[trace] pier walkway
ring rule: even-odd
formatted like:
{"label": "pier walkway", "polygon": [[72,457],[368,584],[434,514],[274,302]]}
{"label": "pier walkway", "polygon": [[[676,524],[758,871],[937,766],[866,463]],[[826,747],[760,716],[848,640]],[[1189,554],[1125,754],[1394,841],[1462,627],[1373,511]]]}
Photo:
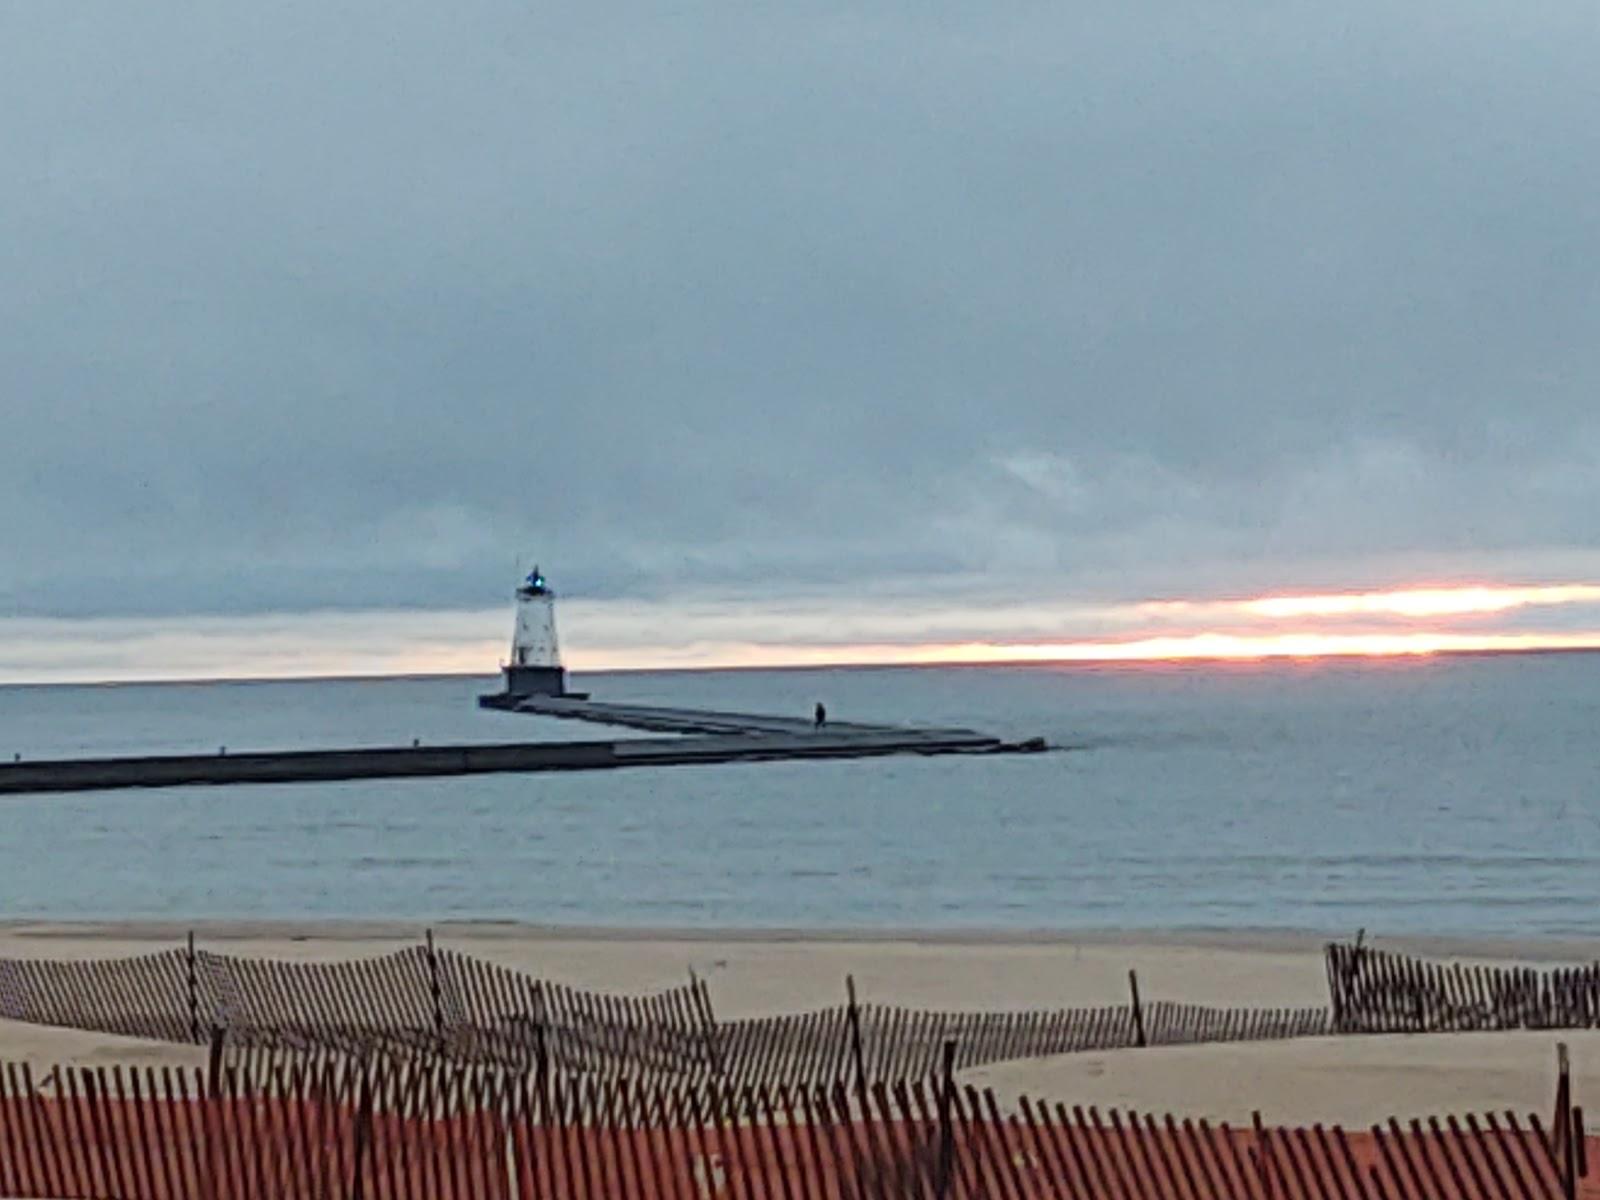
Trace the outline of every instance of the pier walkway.
{"label": "pier walkway", "polygon": [[830,721],[819,729],[807,718],[611,703],[566,697],[532,696],[518,700],[509,711],[659,732],[709,735],[713,734],[833,736],[844,737],[890,734],[926,734],[983,737],[969,730],[917,728]]}

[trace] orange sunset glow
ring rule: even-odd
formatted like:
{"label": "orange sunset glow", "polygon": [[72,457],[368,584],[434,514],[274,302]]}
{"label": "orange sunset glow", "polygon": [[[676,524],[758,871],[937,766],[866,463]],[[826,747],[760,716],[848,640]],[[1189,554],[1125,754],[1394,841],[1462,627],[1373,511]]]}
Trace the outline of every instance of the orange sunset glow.
{"label": "orange sunset glow", "polygon": [[1217,659],[1238,660],[1285,658],[1419,656],[1447,653],[1525,652],[1600,648],[1600,631],[1465,631],[1452,628],[1339,630],[1320,629],[1305,623],[1315,618],[1422,619],[1509,613],[1523,608],[1600,604],[1600,584],[1472,585],[1411,587],[1390,590],[1271,595],[1240,600],[1159,602],[1136,607],[1149,617],[1202,619],[1231,616],[1251,619],[1250,629],[1193,629],[1125,638],[983,643],[917,647],[921,662],[1102,662]]}
{"label": "orange sunset glow", "polygon": [[1008,644],[971,643],[962,645],[918,648],[920,662],[1098,662],[1223,659],[1240,660],[1279,658],[1421,656],[1445,653],[1476,653],[1600,649],[1600,631],[1567,634],[1508,633],[1498,634],[1457,634],[1446,632],[1413,632],[1389,634],[1337,634],[1310,632],[1267,634],[1201,633],[1117,641]]}
{"label": "orange sunset glow", "polygon": [[[1032,604],[1011,610],[996,606],[965,616],[977,628],[969,638],[916,637],[919,628],[951,627],[951,614],[879,616],[858,624],[858,636],[848,640],[825,637],[827,622],[789,617],[793,640],[782,640],[758,627],[696,625],[691,642],[680,646],[603,645],[604,636],[575,644],[574,664],[588,670],[636,667],[789,667],[843,664],[886,665],[1005,663],[1097,663],[1226,660],[1231,661],[1375,657],[1418,657],[1456,653],[1509,653],[1600,649],[1600,584],[1572,583],[1503,585],[1475,583],[1319,593],[1280,593],[1229,599],[1182,599],[1085,606]],[[1518,626],[1519,610],[1571,607],[1564,628]]]}
{"label": "orange sunset glow", "polygon": [[[1600,649],[1600,585],[1580,583],[1428,585],[1395,589],[1277,593],[1232,598],[1076,603],[1070,598],[968,608],[956,604],[920,610],[868,605],[842,614],[827,603],[775,612],[751,600],[681,605],[665,602],[572,602],[565,614],[569,667],[577,671],[995,663],[1084,663],[1412,658],[1454,653],[1506,653]],[[504,656],[502,608],[442,612],[321,613],[283,616],[269,621],[216,617],[93,621],[41,620],[0,623],[0,681],[63,682],[121,679],[483,673]],[[99,648],[91,661],[55,661],[50,647],[89,636]],[[1535,609],[1545,615],[1537,627],[1528,617]],[[1563,627],[1548,625],[1559,611]]]}
{"label": "orange sunset glow", "polygon": [[[714,647],[690,662],[681,657],[643,662],[637,652],[628,659],[633,666],[784,667],[843,665],[957,665],[1027,663],[1149,663],[1158,662],[1420,657],[1453,653],[1504,653],[1600,649],[1600,630],[1566,634],[1509,633],[1497,634],[1454,634],[1446,632],[1414,632],[1390,634],[1329,634],[1309,632],[1252,635],[1207,632],[1123,640],[1010,643],[976,641],[949,644],[769,646]],[[623,663],[602,655],[583,655],[584,670],[623,668]]]}
{"label": "orange sunset glow", "polygon": [[1585,584],[1537,586],[1467,586],[1405,589],[1372,592],[1271,596],[1240,602],[1240,610],[1256,615],[1275,618],[1288,617],[1361,615],[1395,615],[1409,617],[1445,616],[1502,612],[1525,607],[1600,603],[1600,586]]}
{"label": "orange sunset glow", "polygon": [[1149,617],[1182,618],[1240,616],[1275,619],[1315,617],[1393,617],[1412,618],[1466,616],[1505,613],[1528,608],[1600,604],[1600,584],[1496,585],[1421,586],[1382,590],[1276,594],[1240,599],[1216,600],[1152,600],[1134,606],[1135,611]]}
{"label": "orange sunset glow", "polygon": [[[1578,583],[1501,585],[1474,583],[1326,593],[1287,593],[1245,598],[1147,601],[1097,611],[1143,627],[1119,636],[1067,632],[1052,638],[1006,637],[1000,616],[994,634],[962,641],[882,641],[773,643],[765,641],[698,646],[698,666],[798,666],[846,663],[869,665],[1078,662],[1089,663],[1426,656],[1453,653],[1502,653],[1600,649],[1600,615],[1589,628],[1564,630],[1464,627],[1456,619],[1511,615],[1521,609],[1600,605],[1600,585]],[[591,666],[624,664],[602,653]],[[1069,628],[1075,617],[1064,611],[1060,622]],[[1350,629],[1351,618],[1360,619],[1363,628]]]}

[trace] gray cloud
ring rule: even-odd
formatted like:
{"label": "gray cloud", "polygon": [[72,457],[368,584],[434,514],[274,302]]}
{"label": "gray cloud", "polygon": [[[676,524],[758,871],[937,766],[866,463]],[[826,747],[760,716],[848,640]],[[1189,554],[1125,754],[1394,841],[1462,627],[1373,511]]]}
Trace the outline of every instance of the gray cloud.
{"label": "gray cloud", "polygon": [[0,505],[0,614],[221,613],[381,604],[475,608],[503,598],[515,553],[537,551],[578,595],[642,596],[705,588],[777,592],[836,585],[899,591],[933,577],[952,587],[1098,595],[1401,579],[1416,568],[1510,573],[1600,564],[1600,262],[1599,31],[1584,4],[1204,5],[553,6],[505,2],[250,5],[156,1],[141,6],[0,5]]}

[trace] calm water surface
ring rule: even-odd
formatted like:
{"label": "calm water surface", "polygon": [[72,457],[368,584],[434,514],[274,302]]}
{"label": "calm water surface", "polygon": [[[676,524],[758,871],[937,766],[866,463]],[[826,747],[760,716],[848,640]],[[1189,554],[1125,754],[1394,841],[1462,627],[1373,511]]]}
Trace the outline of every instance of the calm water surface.
{"label": "calm water surface", "polygon": [[[513,918],[561,924],[1065,929],[1274,927],[1334,931],[1545,934],[1600,934],[1600,655],[1574,655],[1307,664],[690,673],[587,676],[598,698],[805,714],[821,698],[836,718],[958,724],[1014,736],[1042,734],[1063,751],[1033,756],[778,763],[590,773],[119,792],[0,800],[0,914],[11,917],[302,917]],[[32,756],[595,736],[597,729],[476,710],[472,698],[489,680],[420,680],[0,689],[0,754]]]}

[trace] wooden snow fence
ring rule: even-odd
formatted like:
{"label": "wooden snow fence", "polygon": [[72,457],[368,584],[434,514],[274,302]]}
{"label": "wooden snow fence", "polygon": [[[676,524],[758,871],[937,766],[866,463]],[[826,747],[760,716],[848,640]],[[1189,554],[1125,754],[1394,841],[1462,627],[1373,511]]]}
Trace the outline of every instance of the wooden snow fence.
{"label": "wooden snow fence", "polygon": [[182,1043],[205,1044],[221,1029],[230,1046],[326,1050],[353,1056],[406,1053],[530,1068],[543,1060],[569,1071],[617,1075],[690,1074],[712,1070],[713,1014],[705,985],[697,981],[642,998],[581,991],[434,946],[429,944],[367,959],[328,963],[246,959],[188,948],[132,958],[84,961],[0,959],[0,1018]]}
{"label": "wooden snow fence", "polygon": [[727,1022],[716,1025],[717,1054],[726,1067],[723,1077],[732,1086],[776,1085],[817,1086],[839,1081],[923,1079],[938,1072],[943,1045],[954,1041],[957,1069],[1015,1060],[1094,1050],[1324,1035],[1330,1030],[1326,1009],[1223,1009],[1156,1001],[1150,1005],[1004,1012],[938,1012],[861,1003],[807,1013]]}
{"label": "wooden snow fence", "polygon": [[[937,1080],[852,1087],[695,1088],[421,1064],[284,1066],[268,1079],[227,1067],[213,1072],[114,1068],[59,1068],[43,1081],[23,1066],[0,1066],[0,1195],[117,1200],[349,1198],[353,1200],[592,1200],[893,1200],[897,1198],[1031,1200],[1549,1200],[1579,1195],[1585,1168],[1583,1140],[1549,1136],[1537,1118],[1507,1114],[1375,1125],[1363,1131],[1217,1123],[1021,1101],[1004,1110],[991,1092],[956,1087],[948,1070]],[[1563,1128],[1581,1128],[1581,1111],[1557,1113]]]}
{"label": "wooden snow fence", "polygon": [[1435,962],[1393,952],[1373,950],[1360,942],[1330,944],[1325,948],[1333,1029],[1339,1033],[1434,1032],[1480,1030],[1593,1028],[1600,1023],[1600,965],[1542,970]]}
{"label": "wooden snow fence", "polygon": [[866,1079],[913,1080],[935,1072],[944,1042],[956,1042],[959,1067],[1087,1050],[1320,1035],[1332,1028],[1327,1009],[1211,1008],[1160,1001],[1142,1005],[1130,972],[1130,1005],[1009,1012],[936,1012],[858,1002],[853,981],[847,981],[847,1005],[796,1014],[718,1022],[707,986],[699,980],[646,997],[584,992],[436,946],[428,943],[369,959],[329,963],[251,959],[186,948],[133,958],[88,961],[0,960],[0,1018],[202,1045],[220,1034],[229,1053],[253,1049],[320,1051],[352,1059],[411,1055],[463,1064],[630,1079],[642,1083],[717,1080],[729,1086],[820,1086]]}

